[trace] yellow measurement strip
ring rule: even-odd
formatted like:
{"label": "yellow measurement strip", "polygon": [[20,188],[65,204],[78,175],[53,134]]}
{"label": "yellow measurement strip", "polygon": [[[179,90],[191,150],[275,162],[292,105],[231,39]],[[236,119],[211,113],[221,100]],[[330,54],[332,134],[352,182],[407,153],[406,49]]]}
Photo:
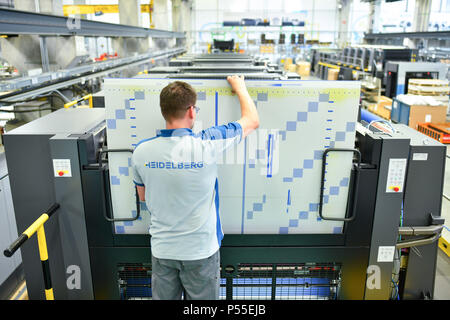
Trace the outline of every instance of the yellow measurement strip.
{"label": "yellow measurement strip", "polygon": [[[258,94],[267,94],[269,99],[272,97],[281,98],[298,96],[309,97],[307,98],[318,99],[319,94],[329,94],[329,100],[338,103],[350,98],[360,97],[360,89],[332,88],[329,89],[325,88],[316,89],[298,86],[290,86],[287,82],[285,85],[281,84],[281,86],[270,86],[270,84],[266,87],[247,87],[249,93],[252,98],[257,99]],[[208,96],[215,96],[216,92],[221,96],[233,96],[230,86],[218,87],[204,87],[201,85],[195,85],[195,83],[191,83],[195,88],[197,92],[204,92]],[[150,88],[142,86],[130,86],[125,88],[121,88],[122,93],[125,90],[130,92],[130,96],[136,91],[144,91],[154,95],[159,95],[161,88]]]}

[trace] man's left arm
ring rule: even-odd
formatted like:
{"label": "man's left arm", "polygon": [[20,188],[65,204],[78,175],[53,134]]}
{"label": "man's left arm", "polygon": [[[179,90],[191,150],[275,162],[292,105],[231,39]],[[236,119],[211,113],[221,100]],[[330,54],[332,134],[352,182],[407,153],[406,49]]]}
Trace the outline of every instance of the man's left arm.
{"label": "man's left arm", "polygon": [[136,185],[136,187],[139,199],[141,202],[145,202],[145,186],[142,186]]}
{"label": "man's left arm", "polygon": [[145,186],[141,177],[136,167],[135,161],[135,157],[134,153],[131,160],[131,164],[134,177],[133,180],[134,184],[135,184],[138,195],[140,201],[143,202],[145,201]]}

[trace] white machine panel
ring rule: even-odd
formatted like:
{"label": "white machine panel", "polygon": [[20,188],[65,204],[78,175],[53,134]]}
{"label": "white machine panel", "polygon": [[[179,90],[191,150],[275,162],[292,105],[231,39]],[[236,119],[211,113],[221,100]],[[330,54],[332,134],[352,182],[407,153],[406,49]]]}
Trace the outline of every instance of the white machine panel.
{"label": "white machine panel", "polygon": [[[224,234],[295,234],[342,233],[343,222],[320,219],[318,213],[322,159],[323,151],[328,148],[353,148],[354,144],[360,89],[359,81],[291,81],[254,80],[246,82],[250,94],[254,100],[260,115],[260,128],[237,146],[227,152],[219,166],[220,213]],[[160,111],[159,98],[160,90],[173,80],[161,79],[105,79],[105,97],[108,149],[134,148],[139,141],[156,135],[156,130],[166,127]],[[240,119],[239,101],[225,80],[185,80],[195,88],[198,94],[197,105],[200,109],[193,132]],[[353,153],[332,152],[327,157],[324,197],[323,215],[329,217],[345,217]],[[114,218],[129,218],[136,214],[135,192],[130,164],[131,153],[109,153],[110,181]],[[136,221],[115,223],[115,233],[139,234],[148,232],[150,214],[142,204],[140,218]]]}
{"label": "white machine panel", "polygon": [[54,176],[57,177],[72,177],[71,164],[70,159],[53,159]]}
{"label": "white machine panel", "polygon": [[403,192],[403,189],[406,169],[407,159],[390,159],[389,162],[388,175],[387,179],[386,192],[391,193],[399,192]]}

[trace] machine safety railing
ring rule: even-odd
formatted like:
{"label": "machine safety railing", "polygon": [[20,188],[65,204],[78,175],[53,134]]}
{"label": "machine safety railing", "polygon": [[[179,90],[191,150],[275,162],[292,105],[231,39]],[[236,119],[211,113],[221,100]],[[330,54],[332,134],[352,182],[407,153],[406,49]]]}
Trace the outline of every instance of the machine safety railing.
{"label": "machine safety railing", "polygon": [[55,203],[44,213],[27,228],[8,248],[4,250],[4,254],[6,257],[10,257],[31,237],[36,233],[38,242],[39,251],[43,274],[45,290],[45,294],[46,300],[54,300],[54,297],[52,285],[50,272],[48,255],[47,246],[44,227],[45,222],[60,208],[59,204]]}

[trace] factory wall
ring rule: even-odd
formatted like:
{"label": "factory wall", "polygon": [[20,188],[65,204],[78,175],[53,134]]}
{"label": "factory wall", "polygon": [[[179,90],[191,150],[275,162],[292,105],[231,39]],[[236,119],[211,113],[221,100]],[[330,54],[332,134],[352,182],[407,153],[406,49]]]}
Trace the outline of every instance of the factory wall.
{"label": "factory wall", "polygon": [[323,42],[334,41],[337,33],[338,14],[336,8],[337,4],[337,0],[325,1],[316,1],[312,0],[300,1],[276,0],[218,0],[214,1],[202,0],[195,0],[195,32],[198,34],[197,41],[210,41],[208,31],[222,26],[223,21],[238,21],[245,18],[254,19],[268,19],[273,24],[280,23],[283,18],[294,19],[305,22],[305,38],[318,39]]}

